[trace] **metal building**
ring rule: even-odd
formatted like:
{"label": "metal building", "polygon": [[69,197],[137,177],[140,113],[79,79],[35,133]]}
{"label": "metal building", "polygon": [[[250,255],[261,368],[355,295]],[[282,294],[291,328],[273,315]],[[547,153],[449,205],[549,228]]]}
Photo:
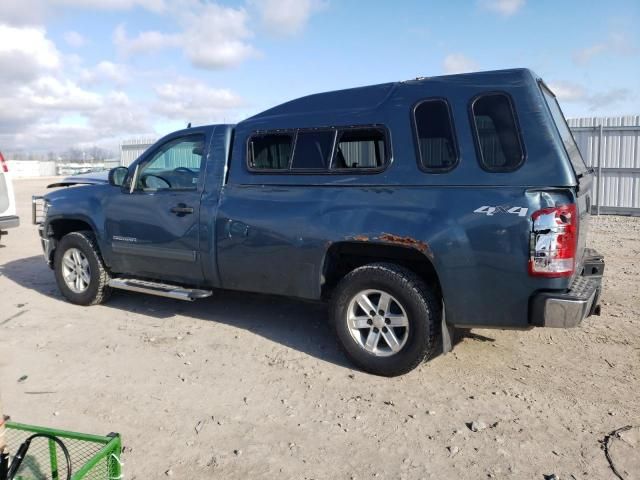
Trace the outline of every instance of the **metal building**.
{"label": "metal building", "polygon": [[121,155],[120,160],[120,164],[123,166],[128,166],[132,163],[149,147],[155,143],[156,139],[148,138],[140,138],[136,139],[131,139],[123,141],[120,146]]}
{"label": "metal building", "polygon": [[623,117],[586,118],[569,119],[568,122],[587,165],[593,167],[596,175],[592,193],[594,213],[613,214],[640,215],[640,116],[625,116]]}

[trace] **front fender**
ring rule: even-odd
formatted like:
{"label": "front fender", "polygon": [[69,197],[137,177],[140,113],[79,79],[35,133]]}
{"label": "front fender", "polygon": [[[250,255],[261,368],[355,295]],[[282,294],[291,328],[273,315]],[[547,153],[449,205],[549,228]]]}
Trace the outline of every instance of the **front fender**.
{"label": "front fender", "polygon": [[111,264],[108,257],[108,243],[105,237],[105,229],[104,204],[105,199],[115,187],[108,185],[85,186],[73,187],[57,190],[46,195],[45,199],[49,204],[47,215],[44,225],[44,232],[55,233],[56,225],[60,226],[63,222],[81,222],[87,224],[93,232],[103,255],[103,259],[107,265]]}

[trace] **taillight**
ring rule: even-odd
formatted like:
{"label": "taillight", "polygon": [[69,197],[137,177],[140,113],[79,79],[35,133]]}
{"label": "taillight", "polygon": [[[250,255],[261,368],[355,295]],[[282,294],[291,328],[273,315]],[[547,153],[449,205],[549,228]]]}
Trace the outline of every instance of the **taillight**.
{"label": "taillight", "polygon": [[570,276],[574,273],[578,233],[578,217],[575,203],[542,209],[532,213],[533,229],[531,236],[529,270],[530,274],[535,276],[556,277],[565,277]]}
{"label": "taillight", "polygon": [[8,167],[7,163],[4,158],[1,152],[0,153],[0,165],[2,169],[3,172],[8,173]]}

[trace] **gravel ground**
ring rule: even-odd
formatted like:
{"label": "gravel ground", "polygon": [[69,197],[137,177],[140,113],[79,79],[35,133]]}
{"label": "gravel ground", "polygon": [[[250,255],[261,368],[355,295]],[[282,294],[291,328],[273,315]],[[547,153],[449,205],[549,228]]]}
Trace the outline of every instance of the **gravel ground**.
{"label": "gravel ground", "polygon": [[[123,435],[126,478],[277,478],[281,479],[452,478],[543,478],[554,473],[561,479],[615,479],[599,442],[610,432],[625,425],[640,425],[640,218],[605,216],[593,219],[589,244],[605,255],[607,264],[602,316],[588,318],[580,328],[569,330],[536,329],[528,331],[473,330],[447,355],[439,357],[398,379],[379,378],[353,370],[338,349],[325,321],[326,309],[319,305],[255,295],[221,292],[208,299],[192,303],[118,292],[107,305],[86,308],[70,305],[60,297],[51,272],[43,261],[35,227],[29,225],[30,195],[43,191],[46,180],[15,181],[22,226],[3,239],[4,247],[0,248],[0,390],[5,408],[15,421],[93,433],[117,431]],[[623,467],[638,459],[639,444],[616,460]],[[631,469],[625,479],[640,478]]]}

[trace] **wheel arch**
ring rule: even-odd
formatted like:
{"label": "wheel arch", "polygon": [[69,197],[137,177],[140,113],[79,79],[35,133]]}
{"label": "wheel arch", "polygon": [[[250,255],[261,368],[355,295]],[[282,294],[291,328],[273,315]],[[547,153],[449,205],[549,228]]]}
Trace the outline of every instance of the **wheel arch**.
{"label": "wheel arch", "polygon": [[64,236],[72,232],[85,231],[89,231],[95,236],[98,246],[101,250],[100,240],[97,229],[91,220],[83,216],[65,216],[50,219],[47,224],[47,233],[48,237],[54,240],[55,248],[52,248],[49,253],[49,261],[52,261],[57,245]]}
{"label": "wheel arch", "polygon": [[386,241],[370,241],[366,239],[351,240],[332,243],[326,251],[322,268],[321,293],[323,298],[328,298],[336,285],[347,273],[363,265],[385,261],[398,264],[414,272],[430,286],[441,299],[443,295],[440,278],[432,259],[432,254],[427,244],[407,237],[399,237],[387,235]]}

